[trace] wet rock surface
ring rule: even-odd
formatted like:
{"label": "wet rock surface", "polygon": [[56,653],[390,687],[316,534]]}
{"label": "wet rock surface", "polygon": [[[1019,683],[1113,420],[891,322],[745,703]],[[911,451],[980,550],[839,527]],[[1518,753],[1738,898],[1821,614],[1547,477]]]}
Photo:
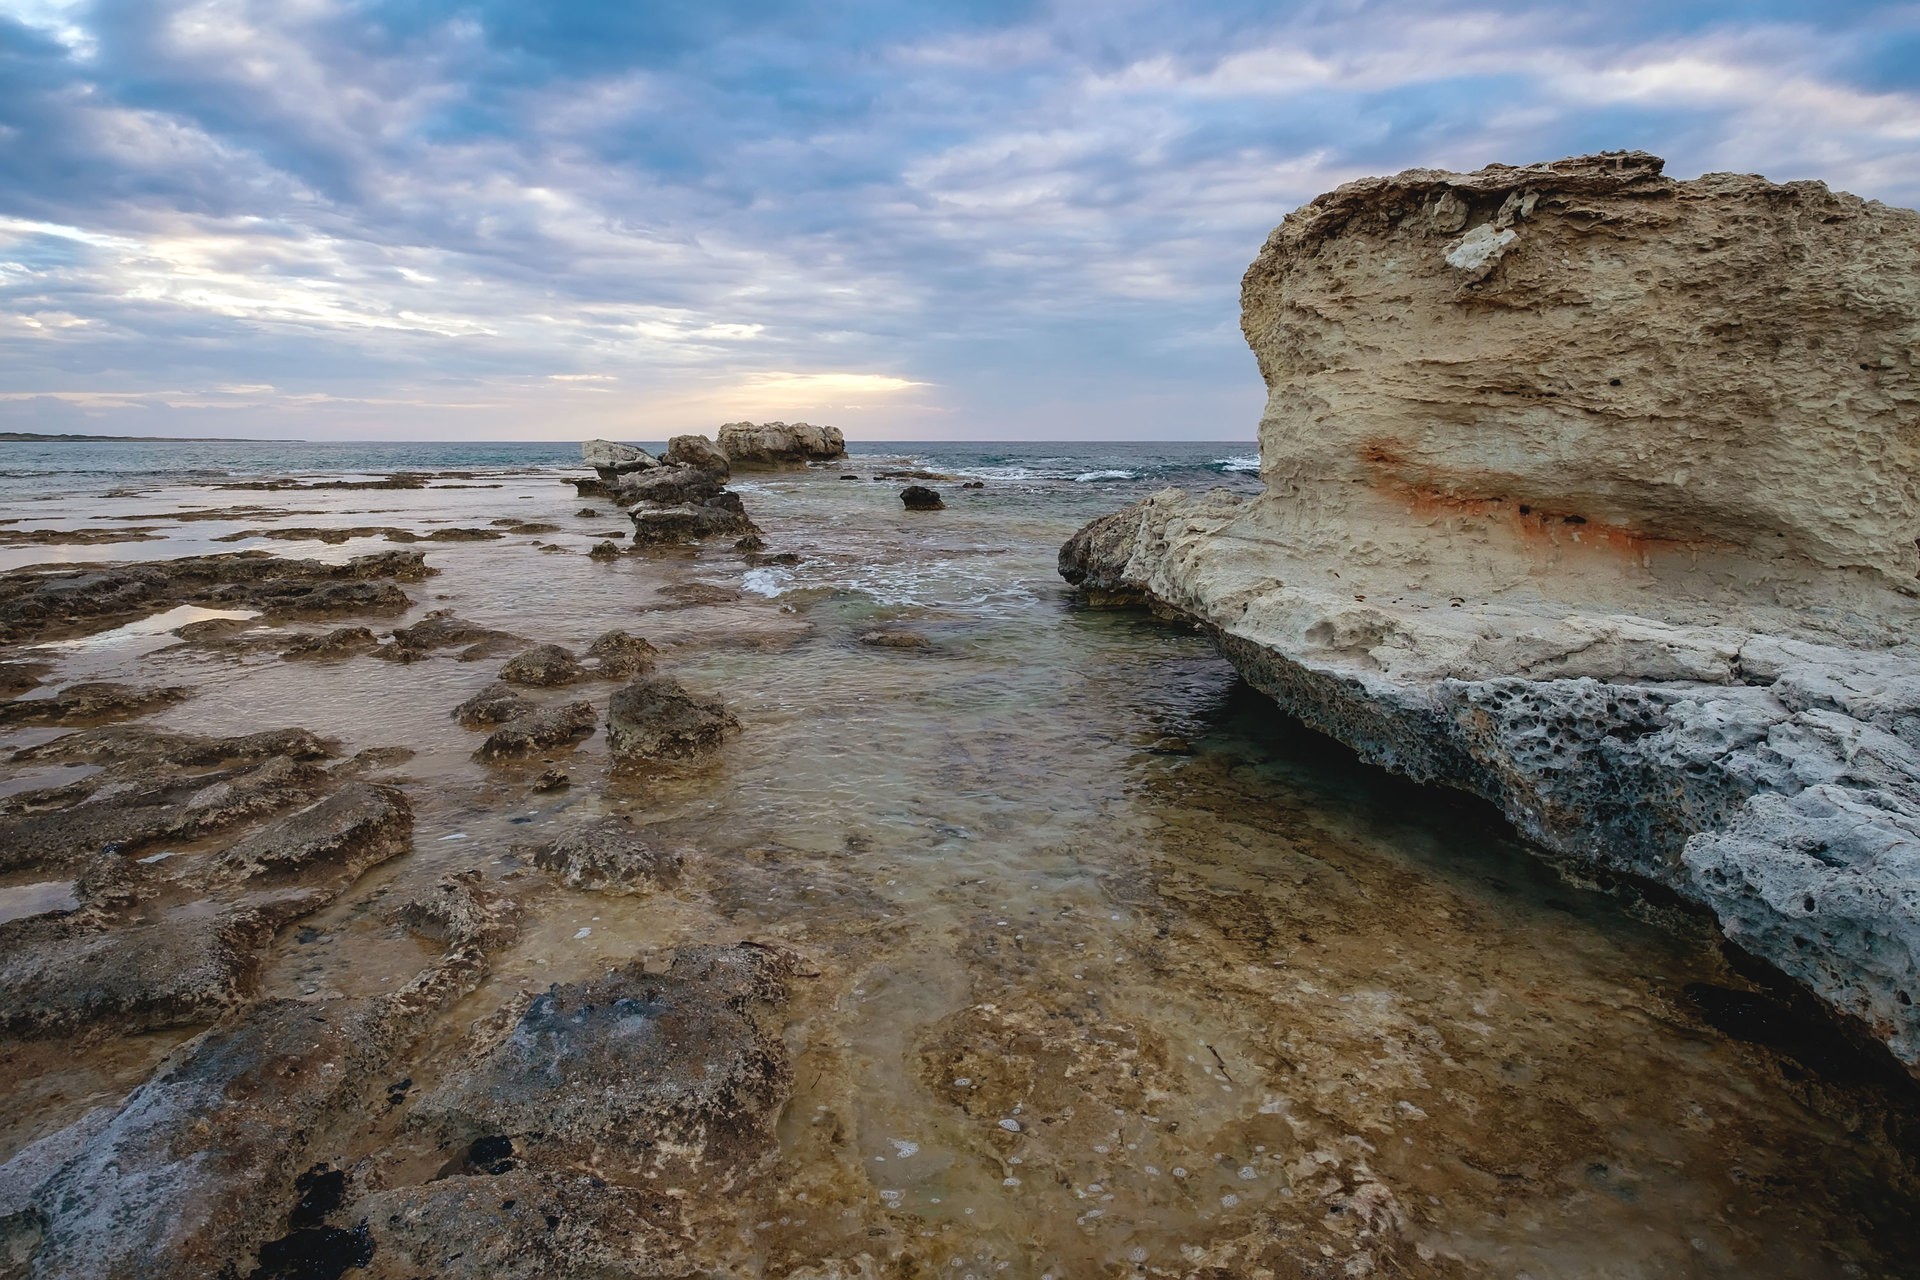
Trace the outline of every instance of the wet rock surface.
{"label": "wet rock surface", "polygon": [[710,753],[741,728],[738,721],[718,700],[693,696],[675,680],[666,676],[648,676],[635,680],[614,693],[609,703],[607,727],[608,747],[617,761],[690,760]]}
{"label": "wet rock surface", "polygon": [[435,610],[419,622],[392,632],[389,642],[379,650],[376,656],[399,662],[419,661],[445,649],[459,649],[457,656],[461,661],[473,661],[512,654],[528,643],[521,637],[455,617],[449,610]]}
{"label": "wet rock surface", "polygon": [[939,493],[931,488],[919,485],[912,485],[902,490],[900,494],[901,501],[906,510],[919,511],[939,510],[944,508],[944,502]]}

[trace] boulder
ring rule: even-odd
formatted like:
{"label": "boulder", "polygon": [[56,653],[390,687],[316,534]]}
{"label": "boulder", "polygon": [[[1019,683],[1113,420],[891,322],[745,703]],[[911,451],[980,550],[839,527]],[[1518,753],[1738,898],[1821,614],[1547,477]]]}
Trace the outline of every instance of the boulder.
{"label": "boulder", "polygon": [[539,687],[557,687],[572,683],[583,677],[585,670],[571,651],[557,644],[542,644],[529,649],[508,661],[500,671],[499,680],[509,684]]}
{"label": "boulder", "polygon": [[696,698],[669,676],[647,676],[636,680],[615,692],[609,702],[607,728],[609,750],[617,761],[632,761],[693,758],[709,753],[741,728],[738,721],[718,700]]}
{"label": "boulder", "polygon": [[705,435],[681,435],[671,439],[663,460],[668,464],[684,466],[714,474],[722,481],[729,478],[731,467],[728,455]]}
{"label": "boulder", "polygon": [[611,484],[621,476],[634,472],[647,470],[659,465],[658,461],[644,450],[632,445],[596,439],[583,442],[582,455],[586,465],[594,469],[602,482]]}
{"label": "boulder", "polygon": [[906,510],[923,511],[944,509],[944,503],[939,493],[933,489],[918,485],[912,485],[901,491],[900,497]]}
{"label": "boulder", "polygon": [[735,468],[771,468],[800,465],[813,461],[837,459],[845,456],[844,436],[838,428],[776,421],[762,424],[739,422],[725,424],[719,429],[718,446]]}
{"label": "boulder", "polygon": [[1726,173],[1675,182],[1645,153],[1610,154],[1468,173],[1420,170],[1352,183],[1299,207],[1271,235],[1242,283],[1243,330],[1267,382],[1260,497],[1161,492],[1084,528],[1061,551],[1062,574],[1100,596],[1143,598],[1206,627],[1247,679],[1292,715],[1402,774],[1486,796],[1535,841],[1573,860],[1652,879],[1713,910],[1728,936],[1863,1024],[1916,1074],[1920,1067],[1920,646],[1915,646],[1920,525],[1920,369],[1920,215],[1827,190]]}
{"label": "boulder", "polygon": [[637,895],[677,881],[682,860],[677,851],[657,848],[642,839],[625,819],[609,818],[562,835],[553,845],[535,852],[534,865],[556,873],[568,888]]}

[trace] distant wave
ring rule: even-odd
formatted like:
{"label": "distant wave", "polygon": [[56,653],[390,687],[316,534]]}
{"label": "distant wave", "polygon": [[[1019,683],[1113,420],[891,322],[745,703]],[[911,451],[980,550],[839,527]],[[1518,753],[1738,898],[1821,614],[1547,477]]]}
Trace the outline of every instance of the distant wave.
{"label": "distant wave", "polygon": [[1105,469],[1085,472],[1074,477],[1075,481],[1081,483],[1097,482],[1107,480],[1133,480],[1138,478],[1137,472],[1115,469]]}
{"label": "distant wave", "polygon": [[1210,464],[1211,468],[1227,473],[1257,473],[1260,469],[1260,460],[1257,454],[1216,459]]}

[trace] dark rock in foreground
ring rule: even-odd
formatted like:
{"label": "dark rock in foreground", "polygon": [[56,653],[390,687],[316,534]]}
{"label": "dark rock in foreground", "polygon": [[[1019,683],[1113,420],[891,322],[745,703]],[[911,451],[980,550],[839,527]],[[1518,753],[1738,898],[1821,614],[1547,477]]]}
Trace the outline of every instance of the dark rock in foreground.
{"label": "dark rock in foreground", "polygon": [[756,1171],[776,1150],[774,1127],[793,1080],[778,1017],[794,965],[785,952],[743,944],[682,948],[664,975],[632,964],[594,982],[552,989],[535,999],[521,1018],[418,1104],[416,1115],[449,1143],[463,1146],[486,1134],[509,1137],[515,1158],[536,1169],[592,1172],[616,1184],[728,1191]]}
{"label": "dark rock in foreground", "polygon": [[931,488],[919,485],[912,485],[901,491],[900,498],[906,509],[923,511],[944,509],[944,503],[939,493]]}

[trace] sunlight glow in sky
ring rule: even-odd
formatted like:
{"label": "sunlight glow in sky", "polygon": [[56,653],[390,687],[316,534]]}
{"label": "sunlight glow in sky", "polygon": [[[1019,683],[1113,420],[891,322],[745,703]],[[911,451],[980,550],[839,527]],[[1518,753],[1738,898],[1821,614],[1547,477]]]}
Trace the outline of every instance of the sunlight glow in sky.
{"label": "sunlight glow in sky", "polygon": [[397,439],[659,438],[737,418],[809,418],[869,439],[1250,439],[1263,392],[1237,329],[1239,274],[1287,210],[1344,180],[1416,166],[1471,168],[1627,147],[1661,153],[1676,177],[1723,169],[1810,179],[1905,206],[1920,202],[1920,4],[1671,1],[1576,4],[1386,0],[1028,3],[1023,0],[706,0],[697,6],[604,0],[0,0],[0,430]]}

